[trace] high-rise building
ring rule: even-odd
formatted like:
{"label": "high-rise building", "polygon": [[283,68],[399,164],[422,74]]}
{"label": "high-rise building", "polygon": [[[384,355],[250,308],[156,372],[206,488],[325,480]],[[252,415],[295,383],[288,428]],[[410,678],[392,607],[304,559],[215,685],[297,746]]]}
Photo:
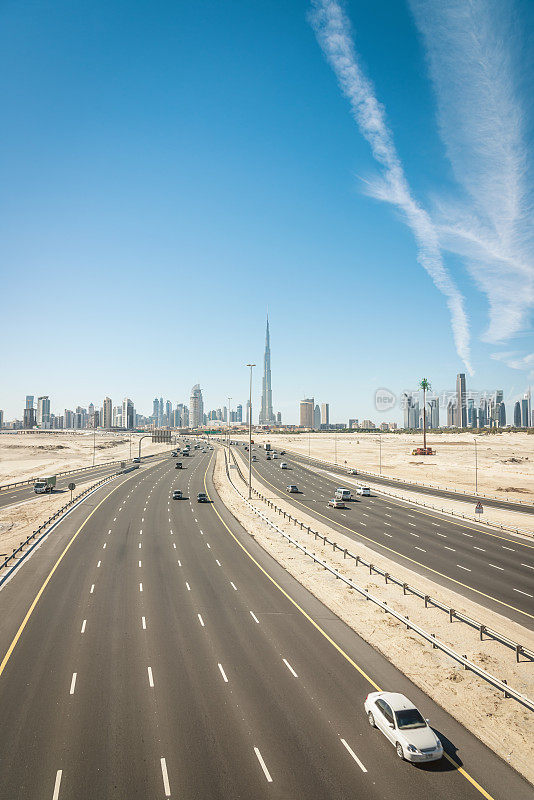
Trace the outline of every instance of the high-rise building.
{"label": "high-rise building", "polygon": [[191,390],[189,416],[189,426],[192,428],[197,428],[203,424],[204,410],[202,392],[199,384],[195,384]]}
{"label": "high-rise building", "polygon": [[315,404],[313,398],[308,398],[300,401],[300,427],[313,428],[314,424],[314,414]]}
{"label": "high-rise building", "polygon": [[153,412],[152,416],[153,416],[156,427],[159,423],[159,401],[157,397],[153,399]]}
{"label": "high-rise building", "polygon": [[251,407],[250,400],[247,400],[246,405],[246,421],[247,427],[250,423],[250,409]]}
{"label": "high-rise building", "polygon": [[135,418],[135,414],[133,401],[129,398],[124,398],[122,406],[122,427],[128,430],[132,430],[134,428]]}
{"label": "high-rise building", "polygon": [[264,373],[262,387],[261,407],[259,417],[259,425],[271,425],[275,423],[275,418],[273,413],[272,400],[271,375],[270,335],[268,318],[267,316],[264,360]]}
{"label": "high-rise building", "polygon": [[36,424],[36,417],[35,408],[26,406],[23,411],[23,429],[33,429]]}
{"label": "high-rise building", "polygon": [[329,425],[330,421],[329,414],[329,404],[327,403],[322,403],[321,406],[321,425]]}
{"label": "high-rise building", "polygon": [[488,423],[488,403],[485,398],[481,398],[479,405],[478,418],[478,427],[481,428],[485,427]]}
{"label": "high-rise building", "polygon": [[527,393],[521,401],[521,427],[529,427],[529,397]]}
{"label": "high-rise building", "polygon": [[454,400],[450,399],[447,405],[447,427],[456,427],[456,405]]}
{"label": "high-rise building", "polygon": [[464,373],[458,373],[456,381],[456,409],[457,413],[456,426],[462,428],[467,427],[467,417],[466,394],[466,382]]}
{"label": "high-rise building", "polygon": [[72,410],[66,409],[64,411],[64,429],[72,429],[74,426],[74,415]]}
{"label": "high-rise building", "polygon": [[26,397],[25,404],[25,408],[28,409],[33,409],[34,407],[34,396],[32,395],[27,395]]}
{"label": "high-rise building", "polygon": [[165,404],[165,424],[168,426],[172,425],[172,411],[173,413],[172,405],[171,401],[167,400]]}
{"label": "high-rise building", "polygon": [[316,404],[314,408],[314,420],[313,425],[314,429],[318,430],[320,429],[321,421],[321,413],[320,408],[318,404]]}
{"label": "high-rise building", "polygon": [[112,418],[112,401],[110,397],[105,397],[103,404],[103,410],[102,427],[109,430],[112,426],[113,421]]}
{"label": "high-rise building", "polygon": [[234,420],[238,423],[242,423],[243,419],[243,409],[241,404],[238,404],[236,410],[236,420]]}
{"label": "high-rise building", "polygon": [[280,411],[278,411],[276,415],[276,424],[279,426],[283,425],[282,424],[282,415]]}
{"label": "high-rise building", "polygon": [[44,429],[49,428],[50,418],[50,401],[48,396],[42,396],[38,398],[37,417],[37,422],[38,426]]}
{"label": "high-rise building", "polygon": [[0,430],[2,430],[4,426],[4,411],[2,410],[0,410]]}
{"label": "high-rise building", "polygon": [[439,428],[439,398],[429,398],[427,401],[427,424],[430,429],[435,429]]}
{"label": "high-rise building", "polygon": [[514,407],[514,427],[522,427],[522,404],[520,401],[516,401]]}

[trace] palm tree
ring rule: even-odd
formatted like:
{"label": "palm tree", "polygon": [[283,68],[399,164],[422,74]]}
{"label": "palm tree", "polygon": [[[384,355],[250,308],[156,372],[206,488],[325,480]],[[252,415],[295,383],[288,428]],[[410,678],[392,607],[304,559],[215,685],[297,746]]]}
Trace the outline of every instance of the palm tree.
{"label": "palm tree", "polygon": [[431,389],[431,385],[429,381],[424,377],[419,384],[419,388],[423,390],[423,425],[424,449],[426,452],[426,392]]}

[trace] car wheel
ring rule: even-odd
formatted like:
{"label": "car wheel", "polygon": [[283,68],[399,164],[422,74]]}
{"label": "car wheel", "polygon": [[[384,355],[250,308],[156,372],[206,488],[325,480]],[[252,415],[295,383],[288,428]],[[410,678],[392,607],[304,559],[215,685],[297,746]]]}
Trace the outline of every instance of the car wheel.
{"label": "car wheel", "polygon": [[401,760],[404,760],[404,754],[402,746],[398,741],[396,744],[396,752],[398,756]]}
{"label": "car wheel", "polygon": [[376,728],[376,724],[372,712],[368,712],[368,720],[371,727]]}

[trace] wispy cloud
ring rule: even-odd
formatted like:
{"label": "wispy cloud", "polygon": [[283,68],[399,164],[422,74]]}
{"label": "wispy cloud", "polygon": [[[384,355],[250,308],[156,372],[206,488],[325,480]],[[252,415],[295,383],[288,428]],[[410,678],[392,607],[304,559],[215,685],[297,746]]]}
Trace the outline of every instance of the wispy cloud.
{"label": "wispy cloud", "polygon": [[494,0],[409,0],[426,48],[431,76],[436,93],[440,133],[457,182],[462,191],[461,199],[439,198],[435,219],[442,246],[460,254],[477,285],[487,296],[489,304],[489,325],[483,339],[495,343],[502,342],[528,329],[530,315],[534,306],[534,234],[532,197],[528,179],[528,162],[523,105],[518,88],[518,65],[515,61],[521,51],[521,43],[514,22],[514,4]]}
{"label": "wispy cloud", "polygon": [[493,353],[491,356],[492,359],[504,362],[510,367],[517,370],[526,371],[534,378],[534,353],[523,355],[515,351],[505,352]]}
{"label": "wispy cloud", "polygon": [[341,89],[349,101],[352,113],[361,133],[369,143],[373,155],[381,170],[381,180],[372,189],[374,195],[396,206],[413,232],[417,245],[419,262],[429,274],[437,288],[444,294],[451,317],[452,329],[457,351],[470,373],[469,326],[464,306],[464,299],[444,265],[437,232],[429,215],[413,197],[386,121],[384,108],[377,100],[372,82],[365,75],[360,65],[352,38],[349,21],[336,0],[312,0],[313,11],[311,15],[311,21],[319,43],[336,76]]}

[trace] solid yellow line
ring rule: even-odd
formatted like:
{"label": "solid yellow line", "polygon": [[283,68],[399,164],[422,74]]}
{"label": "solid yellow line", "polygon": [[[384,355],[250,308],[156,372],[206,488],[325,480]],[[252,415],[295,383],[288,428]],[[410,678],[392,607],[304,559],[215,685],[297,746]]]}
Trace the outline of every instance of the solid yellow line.
{"label": "solid yellow line", "polygon": [[[312,619],[303,609],[278,583],[259,563],[232,532],[212,503],[211,507],[228,532],[243,551],[265,576],[317,630],[345,659],[355,669],[365,678],[376,691],[382,691],[379,686],[324,630],[321,626]],[[480,784],[449,755],[444,752],[444,755],[454,768],[480,792],[486,800],[496,800]],[[209,499],[211,500],[206,483],[206,476],[212,460],[214,456],[211,456],[204,475],[204,487]]]}
{"label": "solid yellow line", "polygon": [[[473,592],[530,618],[534,620],[534,615],[528,613],[490,595],[485,593],[450,576],[432,568],[393,549],[376,541],[354,529],[349,528],[342,523],[325,516],[315,509],[310,509],[301,502],[293,498],[291,502],[300,504],[312,517],[314,513],[320,516],[328,522],[337,525],[354,534],[390,552],[398,555],[402,558],[454,583]],[[254,468],[254,471],[258,477],[258,480],[266,483],[274,489],[278,494],[280,490],[272,484]]]}
{"label": "solid yellow line", "polygon": [[10,658],[36,606],[44,591],[61,562],[73,543],[88,521],[103,503],[119,488],[136,475],[136,474],[129,476],[104,497],[86,518],[82,524],[74,534],[57,560],[38,592],[30,606],[0,665],[0,677],[1,677]]}

